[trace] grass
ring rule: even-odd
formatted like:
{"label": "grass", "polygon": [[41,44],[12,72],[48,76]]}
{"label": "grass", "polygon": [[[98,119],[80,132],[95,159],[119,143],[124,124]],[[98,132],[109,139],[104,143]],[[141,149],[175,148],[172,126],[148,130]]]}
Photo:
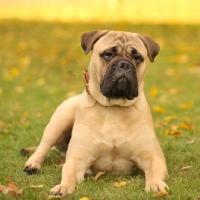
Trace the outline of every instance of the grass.
{"label": "grass", "polygon": [[[26,22],[18,20],[5,20],[0,22],[0,103],[0,164],[0,184],[7,185],[8,179],[16,182],[24,191],[20,199],[28,200],[41,199],[47,199],[51,187],[59,183],[61,178],[61,167],[54,165],[60,162],[60,156],[55,152],[50,152],[46,159],[41,172],[33,176],[25,175],[22,169],[27,158],[20,155],[20,149],[27,146],[33,146],[39,143],[43,130],[55,109],[64,99],[83,90],[83,85],[80,73],[87,68],[90,56],[85,56],[80,46],[80,35],[90,30],[98,29],[121,30],[140,33],[151,36],[161,45],[161,51],[154,63],[149,63],[145,79],[145,92],[151,108],[158,137],[165,154],[170,176],[167,182],[170,188],[168,200],[190,200],[197,199],[200,195],[200,164],[199,160],[200,154],[199,148],[200,138],[199,133],[200,109],[199,104],[200,100],[199,79],[200,74],[199,41],[200,30],[198,25],[159,25],[141,24],[135,25],[128,23],[90,23],[86,24],[82,23],[37,22],[32,21]],[[91,199],[117,199],[121,200],[128,199],[154,199],[151,193],[144,193],[144,174],[140,172],[131,176],[110,176],[104,175],[95,181],[90,177],[86,177],[86,181],[78,185],[75,192],[70,196],[63,199],[79,199],[85,196]],[[126,185],[122,187],[114,187],[113,182],[122,180],[127,181]],[[0,193],[0,199],[14,199],[16,198]],[[44,184],[43,188],[32,189],[28,186]],[[191,165],[191,169],[181,171],[180,168]],[[188,141],[192,143],[187,145]]]}

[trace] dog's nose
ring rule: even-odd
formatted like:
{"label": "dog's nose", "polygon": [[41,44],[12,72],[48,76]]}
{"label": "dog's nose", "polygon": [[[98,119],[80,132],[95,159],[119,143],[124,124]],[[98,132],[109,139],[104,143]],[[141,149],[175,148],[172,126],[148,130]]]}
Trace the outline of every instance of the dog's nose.
{"label": "dog's nose", "polygon": [[127,70],[131,69],[132,64],[128,61],[124,60],[123,60],[119,62],[118,65],[119,68],[125,71],[129,71]]}

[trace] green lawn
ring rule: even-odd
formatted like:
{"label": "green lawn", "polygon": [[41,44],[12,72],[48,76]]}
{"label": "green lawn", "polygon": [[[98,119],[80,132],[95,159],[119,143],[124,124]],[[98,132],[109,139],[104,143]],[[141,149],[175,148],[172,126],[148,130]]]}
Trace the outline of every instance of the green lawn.
{"label": "green lawn", "polygon": [[[60,156],[55,152],[49,153],[42,168],[42,172],[32,176],[27,175],[22,171],[27,158],[20,155],[20,148],[37,145],[40,140],[43,130],[55,109],[66,98],[82,91],[83,87],[81,72],[87,68],[90,56],[85,56],[80,46],[80,35],[84,32],[96,29],[121,30],[145,34],[155,39],[161,46],[161,51],[154,63],[149,63],[145,79],[145,87],[146,95],[151,107],[157,134],[166,157],[170,177],[167,183],[170,187],[168,199],[173,200],[191,200],[200,198],[200,128],[199,124],[200,118],[200,58],[199,54],[200,34],[200,26],[180,25],[157,25],[141,24],[137,25],[125,23],[93,23],[84,24],[78,23],[28,22],[13,20],[0,21],[0,132],[0,184],[7,185],[9,180],[16,182],[20,188],[24,189],[22,196],[16,199],[33,200],[47,199],[51,187],[59,183],[61,178],[61,167],[57,165],[60,161]],[[65,199],[73,199],[77,200],[85,196],[93,200],[110,199],[116,200],[139,199],[154,199],[151,193],[144,193],[144,176],[141,171],[131,176],[111,176],[103,175],[97,180],[93,180],[90,176],[86,176],[86,181],[78,185],[74,193]],[[126,181],[127,184],[121,187],[113,187],[115,181]],[[0,199],[14,199],[16,198],[0,193]],[[44,184],[43,188],[30,189],[30,186]],[[190,165],[190,168],[183,170],[179,169]]]}

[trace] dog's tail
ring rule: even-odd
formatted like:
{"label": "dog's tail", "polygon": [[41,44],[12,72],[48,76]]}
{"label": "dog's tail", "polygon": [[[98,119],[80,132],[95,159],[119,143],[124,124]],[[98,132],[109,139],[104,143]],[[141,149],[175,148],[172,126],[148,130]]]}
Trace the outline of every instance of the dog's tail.
{"label": "dog's tail", "polygon": [[37,147],[33,146],[35,147],[29,147],[21,149],[20,153],[24,156],[25,156],[30,153],[32,153],[36,151]]}

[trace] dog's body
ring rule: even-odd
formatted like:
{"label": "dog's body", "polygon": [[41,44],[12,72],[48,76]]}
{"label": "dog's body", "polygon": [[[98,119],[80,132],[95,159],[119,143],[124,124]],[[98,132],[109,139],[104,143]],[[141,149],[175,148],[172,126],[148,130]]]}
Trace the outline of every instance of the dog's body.
{"label": "dog's body", "polygon": [[45,130],[40,144],[35,153],[29,159],[26,164],[24,171],[31,174],[40,169],[46,155],[50,149],[54,146],[61,152],[67,151],[66,156],[66,161],[63,167],[61,184],[55,187],[50,191],[54,194],[58,194],[63,195],[72,193],[75,187],[76,182],[82,181],[86,172],[90,169],[94,173],[101,171],[105,171],[112,174],[119,174],[123,173],[128,174],[132,173],[136,166],[143,170],[145,174],[146,182],[145,190],[162,191],[167,187],[164,181],[168,176],[165,160],[162,150],[157,140],[149,107],[143,92],[143,79],[146,66],[147,56],[152,62],[159,51],[159,45],[148,37],[133,33],[108,31],[94,31],[82,35],[82,47],[87,55],[90,50],[94,50],[88,70],[89,78],[89,88],[88,93],[85,91],[80,95],[71,98],[62,103],[55,112]]}

